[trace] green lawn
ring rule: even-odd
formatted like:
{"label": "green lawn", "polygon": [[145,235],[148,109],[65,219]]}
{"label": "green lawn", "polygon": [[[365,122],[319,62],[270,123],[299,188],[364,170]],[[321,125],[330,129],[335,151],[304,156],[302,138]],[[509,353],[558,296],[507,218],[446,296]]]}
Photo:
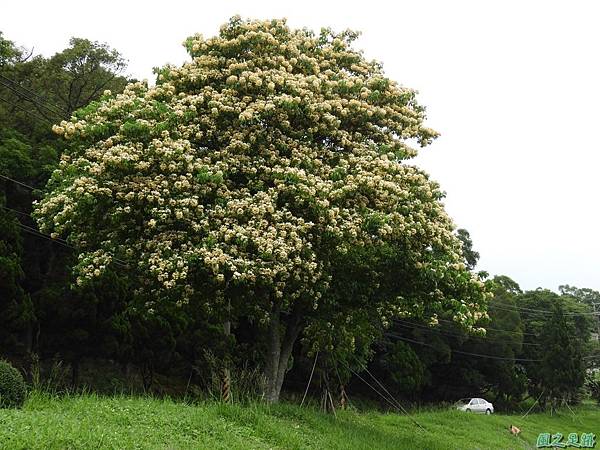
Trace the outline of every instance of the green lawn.
{"label": "green lawn", "polygon": [[[337,418],[311,409],[289,404],[240,406],[209,403],[193,406],[168,400],[127,397],[100,397],[93,395],[78,395],[56,398],[37,394],[31,397],[22,410],[0,410],[0,449],[259,449],[510,449],[535,448],[537,435],[542,432],[569,434],[587,432],[600,433],[600,408],[590,405],[577,408],[574,416],[567,408],[552,417],[548,414],[533,414],[524,419],[519,416],[502,415],[482,416],[446,410],[414,413],[413,417],[427,430],[420,429],[405,415],[338,411]],[[513,437],[507,430],[512,423],[522,429],[521,437]]]}

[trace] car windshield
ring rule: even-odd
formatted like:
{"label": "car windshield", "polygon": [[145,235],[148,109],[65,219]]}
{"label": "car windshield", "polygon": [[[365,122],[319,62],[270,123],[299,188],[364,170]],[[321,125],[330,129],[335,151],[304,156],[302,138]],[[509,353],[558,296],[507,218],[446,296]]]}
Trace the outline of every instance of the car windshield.
{"label": "car windshield", "polygon": [[472,398],[464,398],[459,400],[454,404],[459,405],[466,405],[470,403],[471,399]]}

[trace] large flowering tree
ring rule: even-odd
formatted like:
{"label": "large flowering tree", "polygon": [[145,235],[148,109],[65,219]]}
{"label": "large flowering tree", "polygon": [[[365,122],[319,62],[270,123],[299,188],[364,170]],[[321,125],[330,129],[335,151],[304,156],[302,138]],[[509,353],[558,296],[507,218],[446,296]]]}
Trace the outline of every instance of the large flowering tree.
{"label": "large flowering tree", "polygon": [[179,305],[198,301],[206,313],[232,320],[241,315],[254,318],[265,327],[267,399],[277,401],[294,342],[307,325],[315,345],[354,345],[357,330],[375,329],[396,316],[416,314],[433,319],[442,312],[471,327],[482,313],[485,296],[481,282],[462,265],[461,246],[441,202],[444,193],[420,170],[403,162],[417,153],[413,145],[425,146],[437,135],[424,125],[424,109],[416,103],[415,92],[385,78],[380,64],[368,61],[350,45],[357,34],[289,29],[284,20],[244,21],[235,16],[212,39],[196,35],[184,42],[193,60],[180,67],[162,67],[155,87],[140,83],[129,84],[121,95],[106,95],[53,129],[70,142],[36,212],[42,230],[63,236],[79,249],[78,283],[98,277],[112,264],[125,264],[132,272],[149,313],[166,301]]}

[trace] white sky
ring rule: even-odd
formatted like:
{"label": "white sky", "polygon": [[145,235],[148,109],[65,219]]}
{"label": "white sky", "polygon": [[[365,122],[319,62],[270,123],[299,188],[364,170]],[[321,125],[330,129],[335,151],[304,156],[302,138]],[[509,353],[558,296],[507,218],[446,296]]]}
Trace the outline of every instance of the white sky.
{"label": "white sky", "polygon": [[599,144],[598,125],[600,102],[600,60],[598,55],[600,4],[594,1],[363,1],[178,1],[50,1],[3,2],[0,12],[0,29],[8,39],[48,56],[66,47],[70,36],[83,37],[107,43],[128,58],[130,76],[153,79],[151,68],[168,62],[179,64],[188,57],[180,43],[195,31],[211,37],[234,14],[261,19],[287,17],[291,26],[318,29],[326,25],[338,30],[352,28],[363,32],[355,46],[364,50],[367,57],[383,61],[387,76],[420,91],[419,101],[428,107],[428,124],[442,134],[432,146],[423,149],[416,161],[447,191],[446,207],[458,226],[468,229],[481,256],[478,269],[510,276],[528,290],[539,286],[555,289],[563,283],[600,290]]}

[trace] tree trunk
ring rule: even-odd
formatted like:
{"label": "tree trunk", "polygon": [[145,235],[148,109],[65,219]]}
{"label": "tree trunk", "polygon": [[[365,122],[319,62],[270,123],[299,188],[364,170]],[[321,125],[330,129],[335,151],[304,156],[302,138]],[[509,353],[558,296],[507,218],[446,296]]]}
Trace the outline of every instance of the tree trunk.
{"label": "tree trunk", "polygon": [[73,389],[77,388],[79,380],[79,376],[80,362],[79,358],[76,358],[71,361],[71,385]]}
{"label": "tree trunk", "polygon": [[[298,309],[294,309],[290,317],[282,324],[280,305],[274,304],[272,311],[268,334],[268,351],[265,371],[266,385],[265,399],[270,403],[275,403],[279,401],[280,394],[283,383],[294,344],[299,334],[301,327],[301,317]],[[282,337],[282,326],[285,325],[285,333]]]}
{"label": "tree trunk", "polygon": [[151,360],[142,363],[140,369],[144,390],[144,392],[148,393],[153,382],[153,374],[154,376],[153,364]]}
{"label": "tree trunk", "polygon": [[24,343],[27,354],[31,354],[33,351],[33,324],[31,319],[29,319],[26,324],[24,332]]}
{"label": "tree trunk", "polygon": [[268,333],[268,351],[265,371],[266,385],[266,393],[265,397],[268,402],[274,402],[278,401],[278,395],[276,391],[276,384],[281,350],[280,327],[280,309],[279,305],[274,305],[271,314]]}
{"label": "tree trunk", "polygon": [[[229,362],[226,358],[225,363],[222,371],[221,390],[221,397],[223,402],[228,403],[231,401],[231,376],[229,366]],[[224,321],[224,333],[227,338],[231,335],[231,324],[230,320]]]}

